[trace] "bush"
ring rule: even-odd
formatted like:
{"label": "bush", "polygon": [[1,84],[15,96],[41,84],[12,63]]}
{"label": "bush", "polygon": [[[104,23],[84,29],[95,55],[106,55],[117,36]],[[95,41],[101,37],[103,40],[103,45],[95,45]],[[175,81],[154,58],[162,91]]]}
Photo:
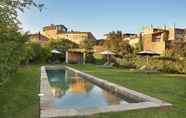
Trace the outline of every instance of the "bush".
{"label": "bush", "polygon": [[53,40],[50,42],[49,43],[48,47],[52,48],[50,49],[55,49],[61,52],[61,54],[60,55],[56,55],[54,54],[50,59],[50,61],[55,62],[56,61],[60,62],[64,62],[65,60],[66,52],[68,49],[77,48],[78,48],[78,45],[75,43],[67,39],[56,39],[58,40]]}
{"label": "bush", "polygon": [[51,49],[47,46],[43,46],[40,44],[36,42],[30,42],[26,44],[26,50],[25,55],[26,53],[25,58],[22,62],[22,64],[33,63],[47,63],[47,62],[51,56]]}
{"label": "bush", "polygon": [[102,56],[104,55],[97,54],[92,55],[94,56],[94,63],[99,65],[103,65],[107,60],[106,57]]}
{"label": "bush", "polygon": [[185,72],[184,68],[180,65],[179,65],[172,63],[167,63],[163,65],[161,69],[162,72],[173,73],[181,74],[185,73]]}
{"label": "bush", "polygon": [[21,62],[25,57],[25,45],[24,47],[25,42],[28,38],[28,35],[26,34],[22,34],[19,30],[18,26],[20,23],[18,20],[18,11],[21,12],[25,11],[24,10],[24,8],[28,8],[30,6],[34,6],[40,8],[44,7],[43,6],[43,4],[37,4],[32,0],[1,0],[0,5],[0,49],[0,83],[1,85],[3,81],[4,83],[10,76],[16,72],[17,68]]}
{"label": "bush", "polygon": [[7,80],[11,75],[15,73],[17,68],[20,63],[24,58],[25,53],[24,52],[25,48],[24,45],[26,41],[28,38],[27,34],[22,35],[20,32],[17,32],[17,29],[13,28],[9,28],[8,26],[0,24],[0,58],[0,82]]}
{"label": "bush", "polygon": [[174,62],[170,62],[172,61],[166,62],[165,62],[161,65],[163,65],[161,69],[162,72],[172,73],[176,73],[181,74],[186,73],[184,60],[177,60]]}

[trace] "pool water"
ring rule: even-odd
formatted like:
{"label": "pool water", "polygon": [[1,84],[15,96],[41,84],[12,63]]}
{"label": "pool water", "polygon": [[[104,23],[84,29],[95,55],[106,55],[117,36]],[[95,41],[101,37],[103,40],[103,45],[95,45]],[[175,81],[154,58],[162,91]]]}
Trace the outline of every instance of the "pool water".
{"label": "pool water", "polygon": [[47,70],[48,79],[49,79],[51,95],[55,105],[58,108],[84,108],[101,107],[105,107],[111,105],[126,104],[136,102],[126,97],[119,97],[119,96],[109,92],[94,84],[90,82],[84,77],[72,71],[63,69],[58,69],[60,70]]}

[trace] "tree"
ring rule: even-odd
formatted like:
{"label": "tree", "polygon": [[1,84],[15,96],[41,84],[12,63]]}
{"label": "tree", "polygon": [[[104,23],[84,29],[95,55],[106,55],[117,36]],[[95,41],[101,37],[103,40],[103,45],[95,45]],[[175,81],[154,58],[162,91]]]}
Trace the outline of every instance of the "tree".
{"label": "tree", "polygon": [[117,54],[121,57],[124,58],[128,59],[127,60],[128,63],[134,55],[134,51],[135,51],[133,47],[127,42],[129,41],[122,41],[119,43],[118,52]]}
{"label": "tree", "polygon": [[105,35],[107,36],[107,37],[105,41],[104,42],[103,46],[109,50],[116,52],[117,52],[119,45],[119,44],[122,40],[122,32],[121,31],[113,32],[115,31],[111,32]]}
{"label": "tree", "polygon": [[0,24],[0,58],[0,83],[8,78],[13,74],[14,74],[17,68],[20,63],[24,58],[24,51],[25,47],[24,45],[25,43],[28,39],[28,35],[26,34],[23,35],[19,32],[17,32],[16,28],[12,28],[4,27],[4,25]]}
{"label": "tree", "polygon": [[89,39],[87,39],[83,41],[80,43],[80,48],[83,48],[87,50],[93,48],[93,47],[96,43],[96,41]]}
{"label": "tree", "polygon": [[33,63],[46,63],[47,61],[51,56],[51,49],[47,46],[43,45],[43,47],[40,43],[34,42],[30,42],[26,44],[26,47],[25,58],[22,62],[22,64]]}
{"label": "tree", "polygon": [[180,54],[180,56],[186,57],[186,42],[182,40],[179,40],[172,42],[172,43],[171,47],[172,45],[172,50],[176,53]]}
{"label": "tree", "polygon": [[5,24],[9,26],[10,27],[14,26],[15,27],[16,25],[16,28],[19,23],[20,23],[17,17],[18,17],[18,11],[24,12],[24,8],[27,8],[31,6],[34,6],[40,9],[41,11],[44,5],[42,4],[37,4],[32,0],[1,0],[0,3],[0,23],[5,25]]}
{"label": "tree", "polygon": [[51,49],[55,49],[61,52],[60,56],[57,58],[57,60],[62,61],[64,61],[65,60],[66,52],[68,49],[77,48],[78,48],[78,45],[75,43],[67,39],[58,39],[56,40],[51,40],[53,41],[49,42],[49,46]]}
{"label": "tree", "polygon": [[3,81],[4,82],[16,72],[17,68],[21,62],[25,57],[25,43],[28,39],[28,37],[27,33],[24,34],[20,32],[19,31],[18,29],[19,21],[17,17],[18,15],[18,11],[24,11],[24,8],[28,8],[30,6],[35,6],[39,8],[40,8],[44,5],[39,5],[34,2],[32,1],[34,0],[1,0],[0,3],[0,83],[1,85]]}
{"label": "tree", "polygon": [[127,42],[129,41],[123,41],[119,43],[119,48],[118,46],[119,54],[120,55],[123,57],[127,55],[129,55],[133,54],[134,50],[134,48]]}

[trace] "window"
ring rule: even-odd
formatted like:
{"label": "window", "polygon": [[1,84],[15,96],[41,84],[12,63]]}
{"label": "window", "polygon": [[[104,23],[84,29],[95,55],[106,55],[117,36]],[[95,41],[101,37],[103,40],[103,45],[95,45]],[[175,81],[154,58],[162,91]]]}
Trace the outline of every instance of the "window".
{"label": "window", "polygon": [[157,34],[159,35],[153,35],[152,38],[152,42],[160,42],[161,38],[161,34]]}

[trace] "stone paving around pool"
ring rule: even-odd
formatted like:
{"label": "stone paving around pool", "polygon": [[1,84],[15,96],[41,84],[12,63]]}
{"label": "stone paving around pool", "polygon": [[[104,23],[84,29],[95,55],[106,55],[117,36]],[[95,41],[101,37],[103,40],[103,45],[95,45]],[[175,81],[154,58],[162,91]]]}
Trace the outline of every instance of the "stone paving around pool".
{"label": "stone paving around pool", "polygon": [[[52,118],[61,117],[80,116],[91,115],[99,113],[116,112],[141,109],[151,108],[164,107],[171,106],[171,104],[158,99],[153,97],[148,96],[130,89],[118,85],[99,78],[67,66],[42,66],[41,69],[41,77],[40,90],[40,94],[43,94],[43,96],[40,96],[40,118]],[[52,69],[56,69],[65,68],[73,71],[84,76],[90,81],[101,87],[113,92],[117,93],[123,96],[127,96],[131,98],[137,100],[142,102],[137,103],[121,104],[117,105],[113,105],[105,107],[89,108],[80,108],[62,109],[56,108],[51,98],[52,98],[52,95],[50,94],[48,78],[46,71],[47,68]]]}

